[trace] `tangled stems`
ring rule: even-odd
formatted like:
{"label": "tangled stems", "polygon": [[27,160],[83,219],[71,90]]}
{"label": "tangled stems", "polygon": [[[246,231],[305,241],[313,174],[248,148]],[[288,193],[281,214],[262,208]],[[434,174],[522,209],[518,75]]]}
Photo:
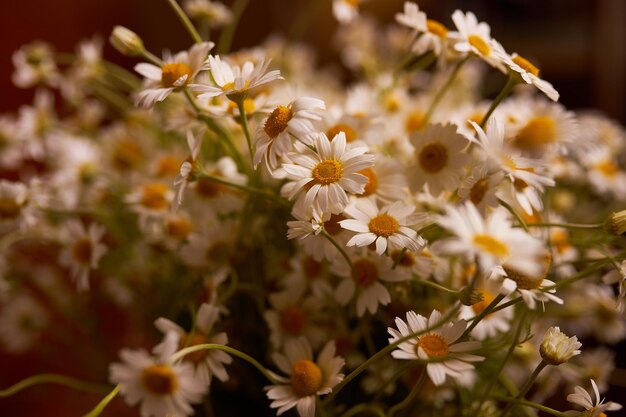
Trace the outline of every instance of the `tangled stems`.
{"label": "tangled stems", "polygon": [[519,84],[520,77],[515,75],[511,73],[505,85],[496,98],[494,99],[485,115],[484,116],[479,126],[484,129],[487,122],[493,112],[498,106],[510,93],[515,85]]}
{"label": "tangled stems", "polygon": [[176,361],[191,353],[203,350],[220,350],[244,360],[254,366],[258,370],[273,384],[277,385],[279,383],[271,373],[255,359],[248,355],[236,349],[220,344],[199,344],[185,348],[177,352],[169,358],[172,362]]}
{"label": "tangled stems", "polygon": [[472,322],[466,329],[459,339],[463,339],[468,336],[471,332],[485,316],[492,312],[497,305],[505,296],[504,294],[500,294],[495,297],[489,305],[485,308],[476,316],[472,318]]}
{"label": "tangled stems", "polygon": [[182,9],[176,0],[167,0],[170,6],[176,14],[183,24],[190,35],[193,39],[195,43],[199,44],[202,43],[202,39],[195,27],[193,25],[189,18]]}
{"label": "tangled stems", "polygon": [[505,408],[502,412],[499,417],[505,417],[515,406],[517,401],[522,399],[532,386],[539,374],[548,364],[545,360],[542,360],[537,366],[533,372],[530,376],[525,384],[521,389],[516,396],[513,401],[509,402]]}

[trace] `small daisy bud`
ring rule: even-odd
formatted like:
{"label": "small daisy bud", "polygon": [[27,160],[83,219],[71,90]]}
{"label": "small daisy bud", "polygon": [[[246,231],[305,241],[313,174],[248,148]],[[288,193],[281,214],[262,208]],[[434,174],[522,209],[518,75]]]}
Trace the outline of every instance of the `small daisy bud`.
{"label": "small daisy bud", "polygon": [[457,293],[457,295],[462,304],[467,306],[471,306],[478,303],[484,301],[484,297],[482,293],[473,289],[469,287],[465,287]]}
{"label": "small daisy bud", "polygon": [[109,39],[114,48],[123,54],[129,56],[140,56],[144,50],[144,45],[142,39],[134,32],[122,26],[115,26]]}
{"label": "small daisy bud", "polygon": [[545,362],[551,365],[559,365],[568,361],[572,357],[582,353],[578,349],[583,345],[578,341],[577,336],[569,337],[560,331],[559,327],[551,327],[546,332],[540,347],[540,352],[541,356]]}
{"label": "small daisy bud", "polygon": [[626,210],[621,210],[623,211],[611,213],[606,219],[604,223],[604,229],[610,234],[618,236],[623,235],[626,231]]}

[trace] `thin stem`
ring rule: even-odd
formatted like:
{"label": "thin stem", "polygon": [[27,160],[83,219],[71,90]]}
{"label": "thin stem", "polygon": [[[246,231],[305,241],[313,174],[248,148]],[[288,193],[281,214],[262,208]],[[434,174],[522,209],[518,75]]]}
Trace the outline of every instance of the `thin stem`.
{"label": "thin stem", "polygon": [[490,106],[487,112],[484,116],[479,126],[484,129],[487,122],[493,112],[504,99],[509,95],[513,88],[519,81],[519,77],[513,76],[515,75],[510,75],[505,85],[498,95],[493,101]]}
{"label": "thin stem", "polygon": [[460,338],[461,340],[468,336],[471,332],[485,316],[492,312],[492,311],[497,305],[505,296],[504,294],[498,294],[487,307],[486,307],[477,315],[472,318],[472,322],[466,329]]}
{"label": "thin stem", "polygon": [[203,42],[201,37],[189,18],[177,2],[176,0],[167,0],[169,4],[183,24],[195,43],[199,44]]}
{"label": "thin stem", "polygon": [[163,64],[163,62],[161,59],[145,49],[144,48],[141,52],[141,56],[149,61],[160,68]]}
{"label": "thin stem", "polygon": [[254,154],[251,137],[248,124],[247,116],[245,111],[244,100],[237,100],[236,103],[239,110],[239,116],[246,140],[247,140],[248,149],[250,154],[250,158],[253,169],[254,169]]}
{"label": "thin stem", "polygon": [[458,296],[458,292],[454,290],[448,288],[444,286],[433,281],[427,280],[416,280],[417,283],[425,285],[438,290],[443,291],[449,294],[453,295]]}
{"label": "thin stem", "polygon": [[346,385],[364,371],[372,364],[376,362],[388,354],[400,345],[406,341],[431,331],[440,327],[449,321],[453,317],[456,315],[460,305],[458,304],[440,321],[431,327],[408,335],[399,339],[383,348],[360,365],[343,379],[344,380],[334,388],[332,393],[329,394],[324,401],[326,403],[330,402]]}
{"label": "thin stem", "polygon": [[[516,401],[522,399],[532,386],[539,374],[548,364],[543,359],[537,366],[526,382],[524,386],[519,391],[515,398]],[[500,415],[500,417],[504,417],[513,409],[517,402],[509,402],[505,408]]]}
{"label": "thin stem", "polygon": [[321,230],[321,234],[335,246],[344,258],[348,264],[353,275],[355,271],[354,266],[349,256],[341,245],[338,244],[334,239],[326,230]]}
{"label": "thin stem", "polygon": [[35,385],[48,383],[62,385],[78,390],[96,393],[101,393],[105,390],[102,386],[63,375],[55,374],[38,374],[24,379],[5,389],[0,391],[0,398],[9,397],[25,389]]}
{"label": "thin stem", "polygon": [[199,173],[195,174],[195,178],[205,179],[209,179],[224,185],[244,191],[253,194],[259,195],[277,202],[281,204],[287,204],[287,201],[278,196],[260,189],[241,184],[235,183],[225,179],[221,177],[216,176],[205,173]]}
{"label": "thin stem", "polygon": [[565,223],[530,223],[526,226],[531,227],[556,227],[574,229],[603,229],[603,224],[599,223],[600,224],[587,224]]}
{"label": "thin stem", "polygon": [[374,404],[365,403],[361,403],[354,406],[348,410],[344,413],[339,416],[342,417],[351,417],[360,413],[367,413],[376,415],[380,417],[386,417],[384,410],[380,407]]}
{"label": "thin stem", "polygon": [[394,260],[392,267],[392,270],[396,268],[398,264],[402,261],[408,249],[405,247],[400,251]]}
{"label": "thin stem", "polygon": [[421,388],[426,378],[427,373],[425,368],[422,373],[419,379],[415,384],[405,399],[391,407],[388,412],[388,417],[394,417],[395,413],[401,410],[410,404],[413,400]]}
{"label": "thin stem", "polygon": [[106,406],[116,397],[120,390],[120,386],[118,385],[105,397],[104,397],[102,401],[91,411],[82,417],[95,417],[99,416]]}
{"label": "thin stem", "polygon": [[194,352],[205,350],[220,350],[244,360],[252,365],[264,375],[271,383],[276,385],[280,384],[268,370],[258,361],[245,353],[231,347],[219,344],[200,344],[192,346],[180,350],[169,358],[173,362],[183,358],[185,356]]}
{"label": "thin stem", "polygon": [[506,208],[517,220],[522,228],[527,232],[529,232],[528,226],[524,219],[523,218],[509,203],[505,201],[500,198],[498,198],[498,200],[499,204]]}
{"label": "thin stem", "polygon": [[230,24],[223,29],[218,42],[217,51],[222,54],[226,53],[230,50],[236,29],[243,13],[248,4],[249,0],[235,0],[231,8],[232,14],[232,20]]}
{"label": "thin stem", "polygon": [[496,400],[508,402],[526,406],[531,407],[536,409],[558,417],[567,417],[568,414],[559,411],[543,405],[529,401],[503,396],[493,396],[492,398],[496,399]]}
{"label": "thin stem", "polygon": [[605,267],[607,263],[610,263],[610,260],[603,259],[596,264],[588,267],[577,273],[568,278],[562,280],[558,282],[553,286],[544,288],[548,290],[555,288],[560,288],[564,286],[568,285],[581,279],[592,273],[597,271]]}
{"label": "thin stem", "polygon": [[465,63],[470,59],[470,54],[467,57],[461,60],[456,64],[447,81],[441,88],[434,97],[432,102],[425,116],[423,124],[426,125],[430,119],[435,109],[448,90],[455,80],[460,70]]}

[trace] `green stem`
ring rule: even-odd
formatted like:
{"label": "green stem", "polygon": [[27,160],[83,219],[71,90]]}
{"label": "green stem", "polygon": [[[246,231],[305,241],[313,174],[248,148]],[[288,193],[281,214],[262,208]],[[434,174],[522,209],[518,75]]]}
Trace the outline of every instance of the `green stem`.
{"label": "green stem", "polygon": [[513,409],[516,404],[515,401],[523,399],[523,398],[533,385],[539,374],[548,364],[543,359],[537,366],[526,382],[524,386],[520,390],[516,396],[513,402],[509,402],[505,408],[500,415],[500,417],[504,417]]}
{"label": "green stem", "polygon": [[564,223],[530,223],[526,226],[531,227],[556,227],[574,229],[603,229],[603,224],[586,224]]}
{"label": "green stem", "polygon": [[9,387],[3,390],[0,390],[0,398],[8,397],[13,395],[20,391],[35,385],[48,383],[62,385],[78,390],[96,393],[103,393],[103,387],[99,385],[82,381],[71,377],[57,374],[38,374],[24,379]]}
{"label": "green stem", "polygon": [[446,82],[437,93],[434,97],[433,100],[426,113],[423,124],[426,125],[430,119],[435,109],[448,90],[455,80],[460,70],[465,63],[470,59],[470,54],[467,57],[459,61],[455,66],[449,77]]}
{"label": "green stem", "polygon": [[203,42],[198,32],[192,23],[189,18],[177,2],[176,0],[167,0],[169,4],[185,27],[188,32],[196,44],[199,44]]}
{"label": "green stem", "polygon": [[493,396],[492,398],[496,399],[496,400],[508,402],[526,406],[531,407],[536,409],[558,417],[566,417],[570,415],[559,411],[543,405],[529,401],[503,396]]}
{"label": "green stem", "polygon": [[477,315],[472,318],[472,322],[466,329],[462,335],[459,339],[461,340],[468,336],[471,332],[478,324],[482,319],[490,313],[505,296],[504,294],[498,294],[487,307],[486,307]]}
{"label": "green stem", "polygon": [[244,101],[242,100],[237,100],[236,103],[239,110],[239,116],[244,133],[247,143],[250,155],[251,165],[254,171],[254,166],[253,161],[254,157],[254,153],[251,136],[250,134],[247,117],[245,110]]}
{"label": "green stem", "polygon": [[205,173],[199,173],[195,174],[195,178],[204,179],[208,179],[227,186],[241,190],[246,192],[264,197],[282,205],[287,205],[288,201],[278,196],[264,190],[256,188],[241,184],[234,183],[223,178]]}
{"label": "green stem", "polygon": [[222,30],[218,43],[217,49],[218,53],[223,54],[227,53],[230,50],[236,29],[243,13],[248,4],[249,0],[235,0],[231,8],[232,14],[232,20],[230,24]]}
{"label": "green stem", "polygon": [[513,88],[519,81],[519,77],[513,76],[515,75],[510,75],[505,85],[498,95],[493,101],[490,106],[487,112],[484,116],[479,126],[484,129],[487,122],[493,112],[504,99],[509,95]]}
{"label": "green stem", "polygon": [[252,365],[258,370],[273,384],[278,385],[280,384],[271,374],[267,369],[256,360],[250,356],[236,349],[220,344],[200,344],[185,348],[177,352],[169,358],[172,362],[176,361],[191,353],[204,350],[221,350],[246,361]]}
{"label": "green stem", "polygon": [[529,232],[529,229],[527,224],[521,215],[508,203],[500,198],[498,198],[498,200],[499,204],[506,208],[517,220],[522,228],[527,232]]}
{"label": "green stem", "polygon": [[141,52],[141,56],[149,61],[155,65],[162,68],[163,62],[161,59],[145,49],[144,48]]}
{"label": "green stem", "polygon": [[424,368],[421,375],[419,379],[415,384],[405,399],[391,407],[388,412],[388,417],[393,417],[396,413],[404,408],[410,404],[413,400],[421,388],[426,379],[427,372],[425,368]]}
{"label": "green stem", "polygon": [[444,286],[433,281],[427,280],[423,280],[419,279],[415,281],[417,282],[417,283],[425,285],[438,290],[443,291],[449,294],[457,296],[458,292],[454,290],[452,290]]}
{"label": "green stem", "polygon": [[365,403],[361,403],[354,406],[348,410],[344,413],[339,416],[342,417],[351,417],[360,413],[366,413],[373,414],[379,417],[387,417],[383,409],[380,407],[374,404]]}
{"label": "green stem", "polygon": [[610,263],[610,260],[602,259],[596,264],[588,267],[566,279],[564,279],[558,282],[553,286],[544,289],[549,290],[555,288],[560,288],[564,286],[568,285],[581,279],[594,272],[600,270],[605,267],[607,263]]}
{"label": "green stem", "polygon": [[95,417],[99,416],[106,406],[116,397],[120,390],[120,386],[118,384],[93,410],[83,416],[84,417]]}
{"label": "green stem", "polygon": [[354,271],[354,266],[349,256],[342,246],[337,243],[334,239],[326,230],[322,230],[321,234],[335,246],[344,258],[348,264],[350,268],[352,274],[354,274],[355,270]]}
{"label": "green stem", "polygon": [[364,371],[372,364],[376,362],[390,353],[401,344],[413,338],[429,332],[442,326],[447,323],[450,319],[456,315],[460,305],[458,303],[442,320],[436,323],[431,327],[418,332],[413,333],[399,339],[383,348],[360,365],[343,379],[324,400],[325,404],[329,402],[351,381]]}

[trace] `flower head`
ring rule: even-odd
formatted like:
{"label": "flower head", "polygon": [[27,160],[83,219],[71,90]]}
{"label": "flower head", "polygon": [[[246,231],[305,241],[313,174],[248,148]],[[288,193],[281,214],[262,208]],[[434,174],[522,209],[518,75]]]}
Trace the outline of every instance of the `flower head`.
{"label": "flower head", "polygon": [[582,345],[578,340],[576,336],[569,337],[560,331],[559,327],[551,327],[546,332],[540,347],[540,354],[544,361],[551,365],[559,365],[568,361],[573,357],[581,353],[579,349]]}
{"label": "flower head", "polygon": [[611,401],[604,403],[604,399],[600,399],[600,393],[597,384],[592,378],[591,383],[595,396],[595,402],[591,397],[587,391],[580,386],[576,386],[574,389],[574,393],[567,396],[567,400],[572,403],[580,406],[584,408],[584,412],[575,411],[571,410],[566,412],[568,415],[580,417],[606,417],[604,411],[614,411],[622,409],[622,405]]}

